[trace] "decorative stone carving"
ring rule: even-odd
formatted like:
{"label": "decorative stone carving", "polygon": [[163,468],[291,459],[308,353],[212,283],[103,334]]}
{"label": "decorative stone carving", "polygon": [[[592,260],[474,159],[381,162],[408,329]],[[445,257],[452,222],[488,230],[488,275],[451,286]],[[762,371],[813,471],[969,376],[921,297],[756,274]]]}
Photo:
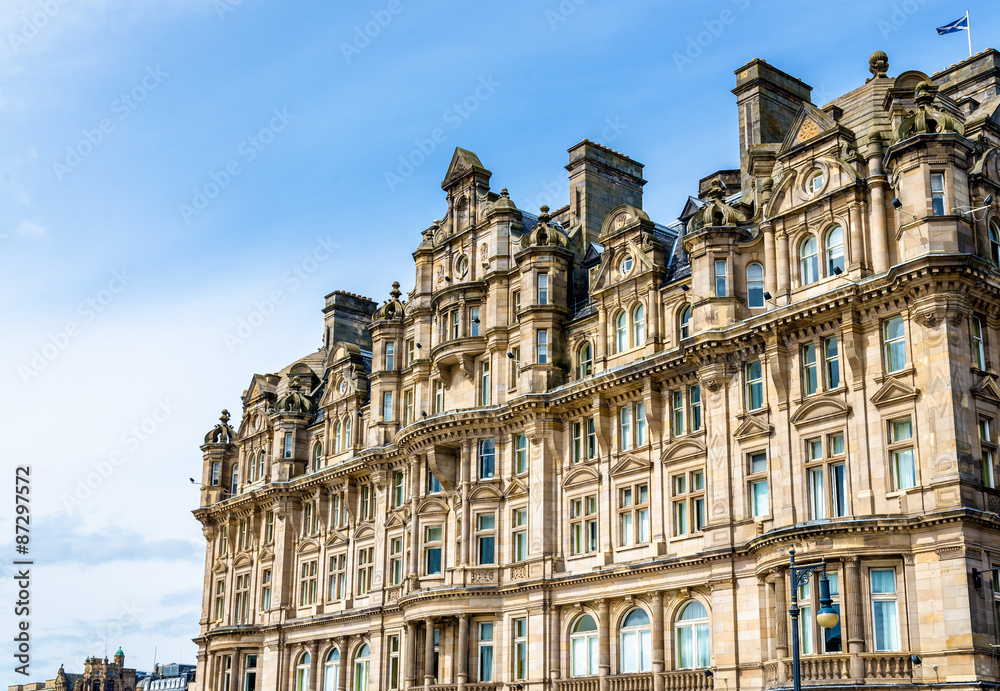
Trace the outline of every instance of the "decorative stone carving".
{"label": "decorative stone carving", "polygon": [[476,570],[471,572],[470,579],[470,583],[494,583],[496,579],[495,571],[491,570]]}

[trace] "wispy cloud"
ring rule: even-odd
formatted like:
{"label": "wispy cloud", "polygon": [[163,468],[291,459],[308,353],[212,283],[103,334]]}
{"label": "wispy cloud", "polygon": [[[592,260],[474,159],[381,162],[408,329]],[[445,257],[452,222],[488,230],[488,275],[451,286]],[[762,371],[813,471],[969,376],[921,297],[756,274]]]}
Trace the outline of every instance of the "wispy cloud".
{"label": "wispy cloud", "polygon": [[24,220],[17,229],[17,234],[26,237],[37,238],[47,234],[47,228],[38,221]]}

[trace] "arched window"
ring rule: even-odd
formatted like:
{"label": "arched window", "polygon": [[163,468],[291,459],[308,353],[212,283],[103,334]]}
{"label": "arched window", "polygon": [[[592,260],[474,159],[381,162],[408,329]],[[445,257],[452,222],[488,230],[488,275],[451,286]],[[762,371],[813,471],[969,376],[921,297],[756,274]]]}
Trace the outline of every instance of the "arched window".
{"label": "arched window", "polygon": [[752,263],[747,266],[746,272],[747,280],[747,285],[748,307],[752,309],[756,309],[765,307],[764,289],[764,271],[762,265],[758,263]]}
{"label": "arched window", "polygon": [[323,452],[322,442],[317,442],[314,447],[314,467],[313,469],[317,471],[321,468]]}
{"label": "arched window", "polygon": [[328,654],[324,666],[324,674],[323,691],[337,691],[339,680],[340,654],[339,649],[333,649]]}
{"label": "arched window", "polygon": [[265,454],[263,450],[261,450],[258,456],[258,478],[263,480],[265,476]]}
{"label": "arched window", "polygon": [[345,451],[350,449],[352,442],[352,419],[350,414],[344,419],[343,448]]}
{"label": "arched window", "polygon": [[627,317],[626,312],[622,311],[617,314],[615,322],[616,326],[616,353],[624,352],[627,348]]}
{"label": "arched window", "polygon": [[310,668],[311,660],[308,652],[303,652],[298,661],[296,666],[295,683],[295,691],[309,691],[310,683]]}
{"label": "arched window", "polygon": [[690,329],[691,307],[687,305],[682,308],[679,317],[679,333],[680,339],[684,339],[690,337]]}
{"label": "arched window", "polygon": [[239,480],[239,468],[238,464],[234,464],[232,469],[231,480],[231,494],[236,494],[237,492]]}
{"label": "arched window", "polygon": [[708,667],[710,663],[709,628],[708,613],[703,604],[695,600],[691,600],[681,610],[675,621],[675,630],[677,669],[687,669],[699,667]]}
{"label": "arched window", "polygon": [[644,344],[645,337],[644,318],[644,308],[642,304],[637,304],[632,312],[633,347],[638,347]]}
{"label": "arched window", "polygon": [[353,691],[364,691],[368,688],[369,672],[369,656],[370,652],[368,644],[364,644],[357,652],[355,656],[354,685]]}
{"label": "arched window", "polygon": [[829,229],[826,235],[825,247],[827,267],[827,276],[834,276],[838,267],[842,272],[845,268],[844,241],[844,236],[843,229],[839,224]]}
{"label": "arched window", "polygon": [[334,427],[334,453],[337,454],[343,450],[342,447],[341,436],[342,438],[342,423],[340,420],[336,420]]}
{"label": "arched window", "polygon": [[571,655],[571,675],[575,677],[594,676],[598,675],[598,632],[596,623],[591,615],[584,615],[575,623],[570,637]]}
{"label": "arched window", "polygon": [[990,256],[993,263],[996,265],[1000,266],[1000,226],[995,221],[991,221],[989,228]]}
{"label": "arched window", "polygon": [[579,375],[582,378],[592,375],[592,347],[589,342],[585,342],[581,347],[579,351]]}
{"label": "arched window", "polygon": [[812,235],[808,235],[803,240],[800,246],[800,271],[801,285],[808,285],[818,280],[818,255],[816,238]]}
{"label": "arched window", "polygon": [[651,660],[651,631],[649,615],[641,608],[635,608],[626,616],[621,627],[620,636],[621,673],[626,674],[652,671]]}

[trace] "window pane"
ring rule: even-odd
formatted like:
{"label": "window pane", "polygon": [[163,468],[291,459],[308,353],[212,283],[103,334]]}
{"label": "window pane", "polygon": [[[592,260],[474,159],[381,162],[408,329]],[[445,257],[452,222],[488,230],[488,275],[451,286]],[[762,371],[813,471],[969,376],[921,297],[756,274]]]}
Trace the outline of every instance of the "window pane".
{"label": "window pane", "polygon": [[630,632],[628,633],[623,633],[621,637],[622,646],[621,661],[623,673],[633,673],[638,671],[638,637],[636,632]]}
{"label": "window pane", "polygon": [[872,595],[885,594],[896,594],[896,575],[895,570],[891,569],[871,570]]}
{"label": "window pane", "polygon": [[874,601],[873,606],[873,627],[875,635],[875,651],[899,651],[897,605],[896,601]]}

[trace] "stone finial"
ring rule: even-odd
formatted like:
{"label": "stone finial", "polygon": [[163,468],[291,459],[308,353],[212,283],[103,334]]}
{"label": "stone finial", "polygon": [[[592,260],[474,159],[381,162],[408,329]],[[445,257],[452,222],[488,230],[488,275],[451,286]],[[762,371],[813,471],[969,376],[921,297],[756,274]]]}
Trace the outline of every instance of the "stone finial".
{"label": "stone finial", "polygon": [[501,191],[501,197],[505,198],[509,198],[509,193],[507,188],[502,188]]}
{"label": "stone finial", "polygon": [[928,106],[932,103],[938,90],[936,86],[925,80],[918,83],[915,89],[915,96],[914,100],[917,105]]}
{"label": "stone finial", "polygon": [[873,78],[883,78],[887,77],[887,72],[889,64],[888,57],[885,52],[879,50],[872,53],[869,60],[869,69],[873,76]]}
{"label": "stone finial", "polygon": [[221,412],[220,420],[223,424],[227,424],[230,419],[230,415],[227,409],[223,409]]}
{"label": "stone finial", "polygon": [[539,223],[542,224],[547,223],[551,220],[551,216],[549,214],[549,207],[546,205],[542,205],[540,208],[540,212],[538,218]]}
{"label": "stone finial", "polygon": [[401,284],[397,281],[392,282],[392,290],[390,291],[390,295],[393,300],[397,300],[401,297],[402,293],[399,289]]}

